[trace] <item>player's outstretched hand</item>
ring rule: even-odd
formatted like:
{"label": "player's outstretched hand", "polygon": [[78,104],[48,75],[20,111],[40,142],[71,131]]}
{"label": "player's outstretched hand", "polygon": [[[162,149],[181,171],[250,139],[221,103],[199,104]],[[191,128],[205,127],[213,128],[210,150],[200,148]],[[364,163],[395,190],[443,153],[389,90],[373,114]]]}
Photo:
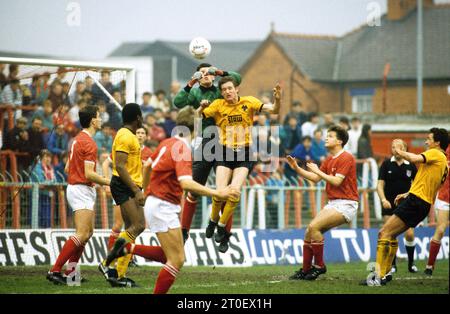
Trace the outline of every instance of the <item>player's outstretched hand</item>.
{"label": "player's outstretched hand", "polygon": [[295,159],[295,158],[289,155],[287,157],[287,161],[290,167],[294,170],[295,170],[299,167],[296,160]]}
{"label": "player's outstretched hand", "polygon": [[222,76],[224,75],[224,71],[222,70],[217,69],[219,68],[214,67],[210,67],[208,70],[208,74],[216,76]]}
{"label": "player's outstretched hand", "polygon": [[135,195],[135,199],[139,206],[144,206],[145,202],[145,199],[142,191],[139,190]]}
{"label": "player's outstretched hand", "polygon": [[394,201],[394,203],[397,207],[401,201],[407,197],[409,193],[403,193],[405,194],[401,194],[397,195]]}
{"label": "player's outstretched hand", "polygon": [[277,83],[273,90],[273,96],[276,101],[278,100],[279,102],[281,99],[281,87],[279,83]]}
{"label": "player's outstretched hand", "polygon": [[200,106],[204,108],[203,109],[209,106],[210,105],[210,101],[206,99],[203,99],[202,101],[201,99]]}
{"label": "player's outstretched hand", "polygon": [[190,87],[192,87],[203,77],[203,73],[199,71],[198,71],[196,72],[195,72],[191,78],[192,79],[188,82],[188,86]]}
{"label": "player's outstretched hand", "polygon": [[237,190],[233,188],[230,185],[225,188],[224,188],[217,190],[217,197],[222,200],[228,200],[226,199],[231,198],[238,199],[240,196],[240,191]]}

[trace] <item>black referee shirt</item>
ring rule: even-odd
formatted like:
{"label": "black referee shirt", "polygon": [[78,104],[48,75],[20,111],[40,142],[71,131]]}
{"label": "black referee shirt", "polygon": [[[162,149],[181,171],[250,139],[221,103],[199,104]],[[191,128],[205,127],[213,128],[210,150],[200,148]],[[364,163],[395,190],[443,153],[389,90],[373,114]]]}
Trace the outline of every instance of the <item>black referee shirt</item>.
{"label": "black referee shirt", "polygon": [[395,208],[394,201],[397,195],[408,192],[411,186],[411,184],[417,172],[417,169],[415,165],[405,160],[403,162],[399,167],[394,157],[389,158],[391,159],[386,159],[382,164],[380,168],[379,175],[379,180],[385,181],[384,191],[386,198],[391,204],[392,208]]}

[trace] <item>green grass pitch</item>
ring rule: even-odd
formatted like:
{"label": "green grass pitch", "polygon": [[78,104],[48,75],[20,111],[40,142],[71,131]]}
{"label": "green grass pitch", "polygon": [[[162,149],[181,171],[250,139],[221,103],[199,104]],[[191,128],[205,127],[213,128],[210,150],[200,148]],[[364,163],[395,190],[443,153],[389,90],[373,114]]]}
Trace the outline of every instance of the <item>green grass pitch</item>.
{"label": "green grass pitch", "polygon": [[[425,277],[422,272],[426,263],[422,261],[417,264],[420,271],[416,274],[409,273],[405,262],[401,261],[398,266],[398,271],[393,280],[387,286],[377,287],[363,287],[358,285],[359,281],[367,277],[366,263],[327,264],[328,272],[317,280],[313,282],[301,281],[291,281],[287,278],[298,268],[293,266],[258,266],[243,268],[202,267],[187,267],[183,268],[177,280],[169,292],[173,294],[230,294],[320,294],[324,293],[335,294],[343,293],[384,294],[449,294],[449,260],[442,260],[437,263],[437,268],[431,278]],[[95,267],[82,266],[82,274],[88,281],[79,287],[59,286],[49,282],[44,278],[49,266],[24,267],[0,267],[0,293],[23,293],[76,294],[80,293],[97,294],[129,293],[136,294],[151,294],[160,268],[156,267],[131,267],[128,271],[128,276],[136,281],[141,286],[137,288],[111,288]]]}

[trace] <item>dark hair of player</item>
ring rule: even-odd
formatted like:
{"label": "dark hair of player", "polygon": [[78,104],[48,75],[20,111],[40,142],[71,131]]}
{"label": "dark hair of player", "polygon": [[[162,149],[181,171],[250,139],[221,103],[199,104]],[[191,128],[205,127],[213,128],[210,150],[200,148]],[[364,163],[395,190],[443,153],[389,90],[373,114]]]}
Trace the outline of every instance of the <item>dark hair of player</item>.
{"label": "dark hair of player", "polygon": [[187,127],[192,133],[194,130],[194,121],[195,111],[192,107],[188,106],[179,111],[177,116],[176,123],[177,126],[183,126]]}
{"label": "dark hair of player", "polygon": [[91,121],[97,117],[98,107],[93,105],[87,105],[87,106],[80,110],[79,113],[79,120],[82,127],[83,128],[88,128],[90,125]]}
{"label": "dark hair of player", "polygon": [[208,63],[202,63],[198,65],[196,69],[196,71],[198,71],[202,68],[207,67],[211,67],[212,65]]}
{"label": "dark hair of player", "polygon": [[222,77],[219,81],[218,86],[219,86],[219,90],[221,90],[223,84],[230,82],[232,82],[234,87],[238,86],[237,85],[237,84],[234,78],[230,76],[226,76]]}
{"label": "dark hair of player", "polygon": [[333,126],[331,126],[328,130],[328,132],[335,132],[338,140],[342,141],[342,147],[344,147],[348,141],[349,135],[348,137],[348,132],[343,128],[339,126],[335,125]]}
{"label": "dark hair of player", "polygon": [[445,151],[446,150],[449,143],[449,135],[447,130],[442,128],[431,128],[429,132],[433,134],[433,139],[435,142],[439,142],[440,148],[444,150]]}
{"label": "dark hair of player", "polygon": [[128,103],[123,107],[122,114],[122,119],[124,124],[129,124],[134,122],[138,120],[138,116],[142,117],[142,113],[139,105],[135,103]]}

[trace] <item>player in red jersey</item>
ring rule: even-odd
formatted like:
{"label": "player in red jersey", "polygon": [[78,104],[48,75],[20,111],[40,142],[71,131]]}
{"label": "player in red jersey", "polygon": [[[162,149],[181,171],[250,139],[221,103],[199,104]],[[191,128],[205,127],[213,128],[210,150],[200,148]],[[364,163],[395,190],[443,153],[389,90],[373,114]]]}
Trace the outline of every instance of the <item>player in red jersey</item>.
{"label": "player in red jersey", "polygon": [[[449,195],[450,191],[450,176],[447,171],[446,179],[439,191],[435,202],[434,207],[438,212],[437,223],[435,233],[431,241],[430,242],[429,257],[425,271],[424,270],[425,275],[431,276],[434,269],[435,261],[440,249],[441,244],[441,240],[443,237],[446,229],[448,225],[449,215],[449,207],[450,199]],[[447,148],[446,152],[448,164],[448,171],[450,168],[450,144]]]}
{"label": "player in red jersey", "polygon": [[[73,263],[77,263],[83,252],[85,245],[92,235],[94,224],[94,208],[96,196],[96,191],[94,187],[94,183],[102,185],[109,185],[110,180],[97,174],[96,172],[97,150],[97,146],[92,137],[97,131],[101,129],[101,121],[100,114],[97,107],[89,105],[79,111],[79,117],[80,123],[83,129],[74,139],[69,154],[69,158],[65,168],[68,173],[67,198],[70,206],[74,212],[74,218],[76,233],[66,241],[55,263],[47,275],[47,279],[57,284],[66,284],[66,280],[61,273],[61,269],[66,262]],[[67,270],[71,272],[74,270]]]}
{"label": "player in red jersey", "polygon": [[[323,258],[323,252],[324,242],[323,233],[333,228],[349,222],[355,217],[357,211],[359,195],[357,191],[356,164],[353,155],[343,150],[344,145],[348,142],[348,132],[339,126],[333,126],[328,129],[325,145],[330,155],[322,164],[319,168],[315,163],[306,163],[307,170],[299,167],[295,159],[291,156],[287,156],[288,163],[298,174],[307,179],[317,183],[321,180],[326,180],[326,191],[329,202],[317,215],[310,223],[307,228],[304,239],[303,252],[303,267],[289,278],[293,280],[314,280],[320,275],[326,273],[326,268]],[[312,262],[314,257],[314,265]]]}
{"label": "player in red jersey", "polygon": [[[214,190],[195,182],[192,178],[192,157],[189,143],[192,139],[194,127],[194,111],[190,106],[180,111],[177,118],[177,126],[180,136],[172,137],[161,142],[151,157],[152,162],[144,167],[144,178],[143,185],[145,189],[146,200],[144,210],[147,225],[151,232],[155,232],[162,247],[138,245],[130,243],[127,244],[119,237],[107,258],[111,260],[118,256],[130,253],[164,263],[163,267],[159,273],[154,290],[154,294],[164,294],[170,289],[185,261],[183,237],[179,218],[180,206],[183,190],[202,195],[219,198],[225,200],[229,197],[239,197],[240,192],[233,189],[229,186],[220,190]],[[183,132],[180,127],[185,127]]]}

